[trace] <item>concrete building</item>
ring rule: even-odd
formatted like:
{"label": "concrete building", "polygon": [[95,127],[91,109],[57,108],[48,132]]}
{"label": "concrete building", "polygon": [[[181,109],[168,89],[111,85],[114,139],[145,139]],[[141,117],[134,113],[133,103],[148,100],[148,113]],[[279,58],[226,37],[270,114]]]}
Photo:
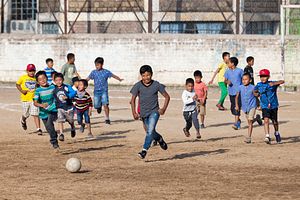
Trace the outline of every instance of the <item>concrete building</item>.
{"label": "concrete building", "polygon": [[75,33],[174,33],[213,34],[279,34],[280,8],[281,3],[299,3],[299,0],[1,0],[3,4],[2,27],[3,31],[7,33],[27,33],[50,34]]}

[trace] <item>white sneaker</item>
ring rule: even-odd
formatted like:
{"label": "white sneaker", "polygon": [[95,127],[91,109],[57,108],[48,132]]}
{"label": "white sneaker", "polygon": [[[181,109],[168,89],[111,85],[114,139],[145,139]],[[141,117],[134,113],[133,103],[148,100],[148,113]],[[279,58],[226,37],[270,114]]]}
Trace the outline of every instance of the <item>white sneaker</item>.
{"label": "white sneaker", "polygon": [[264,140],[266,144],[271,144],[271,138],[269,134],[267,134]]}

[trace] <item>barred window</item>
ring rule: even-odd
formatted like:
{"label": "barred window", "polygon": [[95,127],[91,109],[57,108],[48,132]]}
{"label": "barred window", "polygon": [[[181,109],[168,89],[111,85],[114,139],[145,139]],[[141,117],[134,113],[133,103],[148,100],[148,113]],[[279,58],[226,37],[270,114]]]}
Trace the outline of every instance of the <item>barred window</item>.
{"label": "barred window", "polygon": [[37,7],[37,0],[12,0],[11,9],[11,14],[12,20],[34,20],[36,19]]}
{"label": "barred window", "polygon": [[42,34],[59,34],[59,27],[57,23],[55,22],[44,22],[46,23],[42,23]]}
{"label": "barred window", "polygon": [[277,29],[279,25],[278,24],[280,23],[274,22],[246,22],[246,34],[257,34],[270,35],[274,35],[276,33],[276,29]]}

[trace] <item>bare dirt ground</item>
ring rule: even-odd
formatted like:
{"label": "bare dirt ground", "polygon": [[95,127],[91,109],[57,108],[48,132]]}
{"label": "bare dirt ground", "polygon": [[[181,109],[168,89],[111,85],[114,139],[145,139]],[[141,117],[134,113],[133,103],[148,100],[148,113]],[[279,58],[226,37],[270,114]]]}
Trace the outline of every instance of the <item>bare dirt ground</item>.
{"label": "bare dirt ground", "polygon": [[[246,145],[243,141],[247,131],[244,115],[242,117],[243,130],[235,131],[231,128],[233,118],[229,111],[223,112],[217,111],[215,106],[218,93],[216,89],[210,89],[206,124],[207,128],[202,130],[202,138],[199,142],[194,140],[195,136],[194,130],[191,138],[186,138],[182,132],[184,121],[181,113],[182,105],[180,98],[181,90],[169,88],[172,99],[166,115],[162,117],[158,125],[158,130],[165,138],[169,145],[169,149],[165,152],[158,147],[151,148],[145,160],[141,160],[136,156],[143,143],[145,134],[141,122],[132,120],[129,104],[130,95],[127,88],[111,88],[110,95],[112,125],[105,125],[103,115],[93,113],[92,124],[93,133],[97,136],[96,140],[89,141],[85,139],[86,133],[82,134],[77,131],[77,137],[73,140],[68,133],[65,142],[60,142],[60,148],[59,152],[54,151],[50,145],[48,135],[40,136],[30,133],[35,130],[31,119],[28,130],[24,132],[20,126],[21,107],[17,91],[12,87],[1,87],[0,92],[0,168],[0,199],[133,199],[300,199],[300,93],[287,93],[279,92],[280,106],[279,112],[280,128],[283,139],[283,144],[266,145],[263,141],[264,137],[263,127],[255,126],[254,131],[253,144]],[[69,157],[78,157],[82,162],[82,168],[80,173],[72,174],[66,171],[65,163]],[[227,108],[230,103],[226,102]]]}

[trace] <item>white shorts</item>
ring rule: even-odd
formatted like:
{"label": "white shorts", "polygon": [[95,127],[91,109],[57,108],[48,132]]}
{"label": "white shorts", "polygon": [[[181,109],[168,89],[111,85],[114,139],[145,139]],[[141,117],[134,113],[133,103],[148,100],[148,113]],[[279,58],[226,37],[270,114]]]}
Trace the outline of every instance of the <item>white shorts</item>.
{"label": "white shorts", "polygon": [[256,108],[252,108],[248,113],[245,113],[247,121],[248,120],[254,120],[255,115],[256,111]]}
{"label": "white shorts", "polygon": [[73,107],[72,109],[66,110],[62,109],[58,109],[57,116],[58,117],[57,122],[59,123],[63,123],[67,121],[70,123],[73,123],[74,121],[74,112]]}
{"label": "white shorts", "polygon": [[30,116],[38,116],[39,114],[39,108],[33,105],[35,104],[32,102],[22,102],[23,115],[26,119],[27,118]]}

